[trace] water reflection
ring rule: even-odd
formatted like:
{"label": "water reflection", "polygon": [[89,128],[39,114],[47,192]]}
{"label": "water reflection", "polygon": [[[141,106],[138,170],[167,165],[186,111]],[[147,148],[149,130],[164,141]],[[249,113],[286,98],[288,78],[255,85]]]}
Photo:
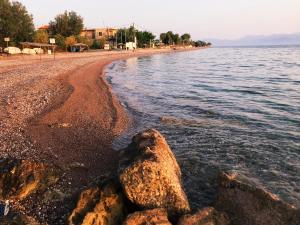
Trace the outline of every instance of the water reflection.
{"label": "water reflection", "polygon": [[107,69],[107,77],[111,82],[114,90],[123,102],[134,119],[134,126],[122,137],[115,142],[116,148],[126,145],[136,131],[154,127],[162,132],[175,152],[179,163],[182,167],[184,184],[193,207],[202,207],[213,201],[216,184],[216,176],[219,170],[234,169],[259,180],[265,187],[286,200],[296,205],[300,206],[300,56],[300,48],[214,48],[195,52],[189,52],[130,59],[116,63]]}

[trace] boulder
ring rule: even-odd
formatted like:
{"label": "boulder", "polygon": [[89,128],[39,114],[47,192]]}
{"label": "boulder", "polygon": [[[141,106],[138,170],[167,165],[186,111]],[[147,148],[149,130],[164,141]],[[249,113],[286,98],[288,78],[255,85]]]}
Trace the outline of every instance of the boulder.
{"label": "boulder", "polygon": [[37,191],[45,191],[47,187],[57,182],[58,178],[57,174],[54,170],[49,168],[46,164],[42,163],[38,163],[25,160],[21,160],[9,158],[0,159],[0,199],[4,200],[8,199],[15,200],[21,200],[25,198],[29,195]]}
{"label": "boulder", "polygon": [[148,210],[137,212],[134,213],[129,215],[123,224],[126,225],[171,225],[171,224],[168,219],[167,211],[164,209],[151,209],[153,210]]}
{"label": "boulder", "polygon": [[231,223],[230,222],[227,215],[224,213],[218,212],[215,208],[211,207],[208,207],[198,211],[196,214],[192,215],[185,215],[179,219],[178,225],[228,225]]}
{"label": "boulder", "polygon": [[233,172],[226,173],[222,172],[219,179],[219,191],[215,207],[219,210],[225,212],[229,215],[233,225],[300,225],[300,210],[295,207],[284,202],[274,195],[266,191],[255,182],[246,177]]}
{"label": "boulder", "polygon": [[68,220],[69,224],[72,225],[117,225],[121,224],[124,218],[124,205],[123,196],[116,184],[110,182],[100,187],[96,187],[86,190],[81,193],[76,207],[71,214]]}
{"label": "boulder", "polygon": [[125,195],[131,202],[143,209],[165,208],[170,216],[176,216],[187,213],[190,211],[189,203],[181,184],[181,171],[174,155],[170,149],[164,137],[157,131],[152,129],[151,129],[140,133],[133,137],[132,143],[121,153],[119,168],[119,176]]}

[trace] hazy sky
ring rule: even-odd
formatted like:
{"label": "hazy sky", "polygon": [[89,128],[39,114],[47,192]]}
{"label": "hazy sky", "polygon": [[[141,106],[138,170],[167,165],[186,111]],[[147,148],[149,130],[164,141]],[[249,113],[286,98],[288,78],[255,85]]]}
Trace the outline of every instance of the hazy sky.
{"label": "hazy sky", "polygon": [[171,30],[179,33],[188,32],[192,34],[193,39],[210,38],[236,38],[248,35],[286,33],[300,33],[300,0],[109,0],[18,0],[26,6],[29,11],[33,14],[35,23],[38,26],[46,24],[58,14],[66,10],[73,10],[79,13],[84,19],[85,26],[89,28],[107,26],[117,27],[126,26],[134,22],[139,29],[147,29],[157,34],[166,31]]}

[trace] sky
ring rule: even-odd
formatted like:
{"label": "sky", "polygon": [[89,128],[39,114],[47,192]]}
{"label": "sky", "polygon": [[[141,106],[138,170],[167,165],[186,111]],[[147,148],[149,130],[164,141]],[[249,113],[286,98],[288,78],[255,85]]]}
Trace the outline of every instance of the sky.
{"label": "sky", "polygon": [[66,10],[70,11],[72,10],[80,14],[84,19],[84,23],[86,28],[107,27],[121,27],[128,26],[134,23],[138,29],[149,30],[158,35],[162,32],[172,31],[181,34],[187,32],[191,34],[194,40],[201,39],[217,38],[224,39],[234,39],[249,35],[260,35],[300,33],[300,0],[109,0],[17,0],[23,3],[31,14],[33,14],[35,25],[38,26],[46,24],[58,14]]}

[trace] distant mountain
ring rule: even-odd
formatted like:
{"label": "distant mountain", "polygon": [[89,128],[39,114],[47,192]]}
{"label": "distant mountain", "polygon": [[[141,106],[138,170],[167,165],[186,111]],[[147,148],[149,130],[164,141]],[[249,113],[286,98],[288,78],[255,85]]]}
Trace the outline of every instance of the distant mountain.
{"label": "distant mountain", "polygon": [[233,40],[217,39],[209,39],[211,43],[215,46],[259,46],[280,45],[300,45],[300,33],[296,33],[292,34],[284,34],[264,35],[248,36],[238,39]]}

